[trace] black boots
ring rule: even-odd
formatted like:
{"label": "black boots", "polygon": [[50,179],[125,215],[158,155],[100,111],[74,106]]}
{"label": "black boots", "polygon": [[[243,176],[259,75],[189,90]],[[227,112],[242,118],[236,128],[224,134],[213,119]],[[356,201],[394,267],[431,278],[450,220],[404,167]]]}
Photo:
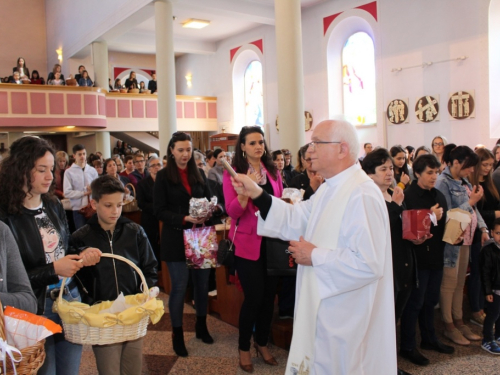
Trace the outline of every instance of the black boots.
{"label": "black boots", "polygon": [[203,343],[210,344],[212,344],[214,341],[210,334],[209,334],[206,323],[206,316],[197,316],[196,319],[195,332],[196,330],[196,337],[197,339],[201,339]]}
{"label": "black boots", "polygon": [[188,353],[184,342],[183,331],[183,330],[182,326],[178,327],[173,327],[172,330],[172,340],[173,348],[176,354],[181,357],[187,357]]}

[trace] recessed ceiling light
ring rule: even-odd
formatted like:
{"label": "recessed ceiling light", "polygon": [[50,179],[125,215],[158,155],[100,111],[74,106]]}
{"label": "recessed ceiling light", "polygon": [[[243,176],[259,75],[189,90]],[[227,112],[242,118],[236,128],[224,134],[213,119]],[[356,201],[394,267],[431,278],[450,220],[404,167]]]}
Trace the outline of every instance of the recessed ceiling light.
{"label": "recessed ceiling light", "polygon": [[210,23],[211,22],[207,20],[193,19],[189,19],[181,23],[184,28],[188,28],[201,29],[209,25]]}

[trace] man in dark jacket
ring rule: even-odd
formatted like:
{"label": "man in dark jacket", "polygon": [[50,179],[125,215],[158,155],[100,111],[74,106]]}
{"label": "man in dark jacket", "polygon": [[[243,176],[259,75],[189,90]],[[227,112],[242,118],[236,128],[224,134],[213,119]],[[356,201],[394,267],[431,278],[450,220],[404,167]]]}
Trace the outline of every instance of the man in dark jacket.
{"label": "man in dark jacket", "polygon": [[[124,195],[125,191],[120,181],[108,174],[93,181],[91,185],[92,195],[92,205],[97,214],[92,217],[87,224],[72,235],[73,241],[83,246],[98,246],[103,253],[109,253],[123,256],[139,267],[144,275],[147,283],[143,288],[153,287],[157,281],[157,261],[147,237],[142,227],[121,216]],[[101,262],[94,266],[90,267],[80,275],[83,283],[94,301],[115,300],[119,294],[130,295],[141,293],[141,281],[139,276],[128,264],[113,259],[101,258]],[[123,368],[121,373],[134,374],[140,373],[142,366],[142,352],[143,338],[109,345],[94,345],[93,349],[99,373],[104,374],[112,373],[111,369]]]}

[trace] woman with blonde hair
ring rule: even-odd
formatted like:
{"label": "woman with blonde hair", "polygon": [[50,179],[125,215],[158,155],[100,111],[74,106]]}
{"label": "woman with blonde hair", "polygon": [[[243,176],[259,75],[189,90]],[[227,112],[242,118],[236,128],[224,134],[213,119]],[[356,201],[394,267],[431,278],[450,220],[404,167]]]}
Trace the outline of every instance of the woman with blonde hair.
{"label": "woman with blonde hair", "polygon": [[432,153],[438,160],[441,164],[440,172],[441,172],[446,168],[446,164],[442,159],[444,152],[445,146],[449,143],[446,138],[440,135],[434,137],[431,143],[431,147]]}

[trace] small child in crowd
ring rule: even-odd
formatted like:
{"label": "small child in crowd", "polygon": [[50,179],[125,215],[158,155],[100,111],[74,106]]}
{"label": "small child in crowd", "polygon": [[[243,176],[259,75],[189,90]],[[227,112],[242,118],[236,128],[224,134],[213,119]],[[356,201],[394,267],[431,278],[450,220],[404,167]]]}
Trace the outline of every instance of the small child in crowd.
{"label": "small child in crowd", "polygon": [[500,340],[500,218],[495,218],[493,225],[493,229],[491,230],[492,240],[487,241],[481,251],[480,258],[480,264],[482,284],[484,289],[487,303],[486,317],[483,324],[483,335],[482,348],[492,354],[496,355],[500,355],[500,348],[499,344]]}
{"label": "small child in crowd", "polygon": [[[72,235],[72,240],[82,246],[90,246],[99,248],[104,253],[110,253],[123,256],[138,266],[144,274],[149,288],[153,287],[157,281],[157,261],[144,230],[141,226],[121,216],[125,191],[120,181],[109,175],[105,175],[96,179],[91,183],[92,197],[91,205],[97,212],[86,224]],[[111,301],[116,299],[122,291],[125,296],[141,293],[141,280],[139,275],[126,263],[110,258],[102,258],[99,263],[78,274],[89,293],[90,300],[85,302]],[[143,338],[109,345],[93,345],[93,350],[96,360],[99,375],[136,375],[142,373],[142,356]]]}

